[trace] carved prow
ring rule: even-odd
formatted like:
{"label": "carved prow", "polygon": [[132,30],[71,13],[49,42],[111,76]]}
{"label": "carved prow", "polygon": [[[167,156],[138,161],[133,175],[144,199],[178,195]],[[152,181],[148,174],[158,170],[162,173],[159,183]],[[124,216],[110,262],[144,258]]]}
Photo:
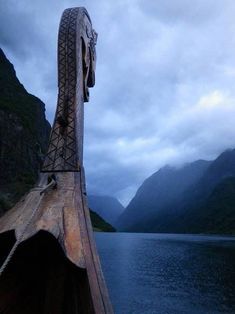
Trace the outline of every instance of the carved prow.
{"label": "carved prow", "polygon": [[57,109],[50,138],[48,151],[46,155],[42,168],[42,172],[52,172],[79,171],[83,163],[82,151],[83,139],[83,120],[84,102],[89,101],[89,87],[93,87],[95,83],[95,77],[96,55],[95,47],[97,38],[97,33],[93,30],[90,18],[87,12],[84,8],[65,9],[61,20],[58,37],[58,86],[59,90],[58,95]]}
{"label": "carved prow", "polygon": [[[86,197],[85,178],[83,166],[83,144],[84,102],[89,100],[89,88],[95,85],[95,65],[96,61],[95,48],[97,35],[93,29],[87,11],[83,8],[72,8],[64,11],[60,24],[58,40],[58,99],[56,112],[47,152],[37,185],[8,212],[0,220],[0,261],[4,267],[0,281],[0,313],[19,314],[42,314],[46,313],[67,314],[109,314],[113,313],[95,244]],[[10,257],[9,250],[14,237],[12,233],[13,229],[16,237],[15,255],[5,264],[7,253]],[[28,301],[24,302],[27,295]]]}

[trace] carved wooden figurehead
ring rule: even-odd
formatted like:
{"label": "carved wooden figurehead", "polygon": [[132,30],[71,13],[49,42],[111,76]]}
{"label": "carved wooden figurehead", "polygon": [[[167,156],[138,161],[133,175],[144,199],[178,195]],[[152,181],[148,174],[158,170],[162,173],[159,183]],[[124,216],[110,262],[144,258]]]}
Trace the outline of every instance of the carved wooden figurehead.
{"label": "carved wooden figurehead", "polygon": [[96,47],[97,34],[92,27],[91,20],[85,8],[74,8],[65,10],[62,16],[59,29],[58,42],[58,98],[56,114],[51,134],[48,151],[41,171],[46,172],[79,171],[82,166],[83,150],[83,129],[84,111],[83,107],[84,103],[89,101],[89,88],[95,86]]}
{"label": "carved wooden figurehead", "polygon": [[83,142],[84,102],[89,101],[89,88],[94,86],[96,58],[95,48],[97,35],[93,28],[87,11],[83,8],[73,8],[64,10],[60,23],[58,41],[58,96],[57,107],[48,149],[37,184],[10,210],[0,218],[0,313],[19,314],[113,314],[94,239],[89,210],[86,197],[85,178],[83,166]]}

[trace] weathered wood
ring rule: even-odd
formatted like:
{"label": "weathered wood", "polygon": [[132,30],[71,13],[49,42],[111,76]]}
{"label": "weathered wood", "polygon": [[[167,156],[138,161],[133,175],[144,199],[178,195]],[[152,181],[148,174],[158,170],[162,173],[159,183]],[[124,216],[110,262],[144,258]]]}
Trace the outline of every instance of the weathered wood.
{"label": "weathered wood", "polygon": [[[57,109],[50,139],[49,147],[38,183],[18,204],[0,219],[0,260],[2,264],[16,238],[20,243],[12,259],[0,278],[0,313],[46,313],[50,314],[113,313],[95,244],[86,198],[85,179],[83,167],[83,139],[84,101],[88,101],[89,97],[88,87],[94,86],[95,52],[95,44],[97,35],[93,29],[87,11],[83,8],[74,8],[65,10],[61,19],[58,42],[58,58],[59,88]],[[57,187],[44,190],[52,175],[56,180]],[[25,231],[26,225],[37,203],[39,204],[36,212]]]}
{"label": "weathered wood", "polygon": [[21,244],[5,272],[3,274],[0,281],[0,290],[1,294],[0,305],[0,313],[12,313],[36,314],[40,313],[61,314],[94,313],[92,301],[90,297],[89,284],[87,277],[87,271],[80,269],[68,261],[55,238],[47,232],[41,231],[39,233]]}
{"label": "weathered wood", "polygon": [[95,70],[96,58],[95,47],[97,35],[93,29],[90,18],[87,12],[84,8],[74,8],[65,10],[62,16],[60,24],[58,40],[58,85],[59,89],[57,107],[48,150],[42,169],[42,171],[50,172],[61,171],[79,171],[82,166],[83,152],[84,101],[89,101],[89,87],[93,87],[95,83]]}
{"label": "weathered wood", "polygon": [[[77,208],[75,208],[75,192],[76,188],[73,172],[57,173],[57,188],[48,191],[45,194],[38,209],[37,213],[24,234],[23,241],[35,235],[38,231],[43,230],[50,232],[58,240],[66,255],[71,261],[79,267],[83,268],[85,267],[84,254],[82,247],[82,242],[78,218]],[[40,191],[46,183],[47,178],[47,174],[42,174],[37,188],[31,191],[11,210],[4,215],[0,220],[0,233],[10,230],[15,230],[16,237],[20,236],[25,224],[40,196]]]}

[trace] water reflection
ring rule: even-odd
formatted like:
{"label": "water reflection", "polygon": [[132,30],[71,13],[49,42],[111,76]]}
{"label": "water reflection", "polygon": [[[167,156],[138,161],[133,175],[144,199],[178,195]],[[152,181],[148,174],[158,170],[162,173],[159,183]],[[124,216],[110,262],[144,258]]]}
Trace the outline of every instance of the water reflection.
{"label": "water reflection", "polygon": [[112,234],[96,233],[97,243],[106,280],[109,288],[111,298],[116,314],[142,313],[179,314],[189,313],[196,314],[209,313],[213,314],[222,313],[235,313],[235,239],[231,237],[197,236],[186,235],[132,234],[118,233]]}

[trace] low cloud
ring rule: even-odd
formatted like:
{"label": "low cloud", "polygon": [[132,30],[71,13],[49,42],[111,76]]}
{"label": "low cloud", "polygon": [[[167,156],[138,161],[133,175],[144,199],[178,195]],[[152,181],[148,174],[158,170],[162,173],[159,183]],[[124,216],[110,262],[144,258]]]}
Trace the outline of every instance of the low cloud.
{"label": "low cloud", "polygon": [[0,4],[0,43],[15,67],[19,78],[28,90],[42,99],[46,104],[48,118],[52,121],[56,103],[57,87],[56,44],[59,19],[64,8],[81,5],[87,8],[91,16],[94,27],[99,34],[97,46],[98,61],[97,65],[96,86],[91,91],[91,101],[85,106],[85,162],[88,190],[92,194],[108,194],[116,196],[125,203],[131,198],[137,188],[147,176],[166,164],[178,164],[200,158],[211,159],[227,148],[234,147],[234,119],[235,44],[235,34],[234,23],[235,5],[233,0],[200,0],[193,3],[185,0],[168,1],[164,0],[147,2],[142,0],[112,2],[104,0],[95,3],[86,1],[49,1],[9,0]]}

